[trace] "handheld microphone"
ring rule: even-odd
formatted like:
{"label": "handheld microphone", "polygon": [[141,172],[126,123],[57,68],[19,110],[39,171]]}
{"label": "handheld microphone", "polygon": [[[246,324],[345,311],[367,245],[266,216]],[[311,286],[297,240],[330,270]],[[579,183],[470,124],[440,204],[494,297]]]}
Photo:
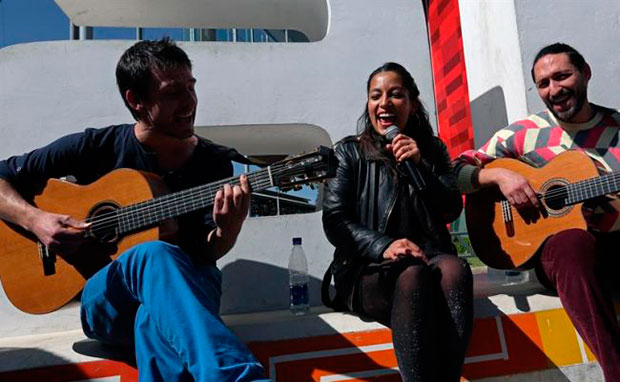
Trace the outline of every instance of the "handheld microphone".
{"label": "handheld microphone", "polygon": [[[426,187],[424,180],[422,177],[413,160],[409,158],[406,160],[397,164],[397,165],[408,177],[417,191],[423,191]],[[394,138],[400,133],[400,129],[395,125],[391,125],[386,129],[385,134],[385,138],[391,143]]]}

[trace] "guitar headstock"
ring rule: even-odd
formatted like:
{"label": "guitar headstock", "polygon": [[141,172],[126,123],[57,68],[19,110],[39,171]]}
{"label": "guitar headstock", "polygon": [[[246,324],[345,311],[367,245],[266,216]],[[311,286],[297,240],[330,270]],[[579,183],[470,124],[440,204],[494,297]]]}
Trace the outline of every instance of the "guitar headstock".
{"label": "guitar headstock", "polygon": [[332,149],[324,146],[319,146],[318,148],[308,153],[304,153],[290,157],[269,166],[271,170],[274,184],[283,190],[298,188],[303,184],[313,184],[335,176],[337,165],[337,160]]}

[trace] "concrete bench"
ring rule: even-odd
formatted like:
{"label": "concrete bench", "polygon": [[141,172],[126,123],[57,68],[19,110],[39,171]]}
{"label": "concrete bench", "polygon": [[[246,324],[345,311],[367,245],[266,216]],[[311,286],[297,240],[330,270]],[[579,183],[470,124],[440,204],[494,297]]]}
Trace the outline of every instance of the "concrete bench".
{"label": "concrete bench", "polygon": [[[508,288],[495,285],[501,293],[494,293],[487,271],[478,270],[476,276],[475,322],[473,336],[464,367],[464,377],[471,381],[500,381],[510,374],[514,381],[602,381],[602,375],[591,353],[577,334],[556,297],[545,294],[535,280]],[[355,315],[331,311],[324,307],[316,306],[306,316],[294,317],[287,311],[274,311],[227,315],[222,318],[250,348],[265,366],[274,381],[348,381],[377,380],[386,381],[399,380],[390,331],[378,323],[364,321]],[[26,327],[12,329],[15,335],[8,335],[6,325],[0,332],[0,380],[104,381],[134,381],[138,377],[130,354],[103,346],[95,341],[86,339],[79,327],[78,304],[73,304],[47,316],[28,316]],[[21,313],[13,311],[13,318],[18,319]]]}

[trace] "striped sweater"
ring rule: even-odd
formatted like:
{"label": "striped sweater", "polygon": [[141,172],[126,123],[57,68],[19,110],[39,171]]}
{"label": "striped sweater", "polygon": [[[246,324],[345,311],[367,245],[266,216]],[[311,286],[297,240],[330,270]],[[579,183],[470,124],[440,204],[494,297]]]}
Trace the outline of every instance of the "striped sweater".
{"label": "striped sweater", "polygon": [[[530,116],[526,119],[514,123],[496,132],[490,140],[478,150],[468,150],[455,159],[453,163],[460,188],[467,194],[476,190],[475,181],[472,181],[477,168],[483,166],[497,158],[510,158],[517,159],[536,167],[541,167],[562,152],[569,150],[578,150],[584,152],[593,159],[601,174],[620,171],[620,112],[593,105],[596,114],[590,121],[580,124],[573,124],[557,121],[553,115],[547,110]],[[606,198],[606,202],[583,209],[590,228],[597,231],[606,232],[620,230],[620,201],[615,196]]]}

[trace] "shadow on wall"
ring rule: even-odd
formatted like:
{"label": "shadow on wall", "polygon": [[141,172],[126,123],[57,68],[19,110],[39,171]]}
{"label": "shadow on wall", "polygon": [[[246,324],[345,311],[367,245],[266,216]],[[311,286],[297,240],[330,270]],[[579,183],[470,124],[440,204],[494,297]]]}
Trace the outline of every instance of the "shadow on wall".
{"label": "shadow on wall", "polygon": [[[287,269],[267,264],[249,260],[238,260],[223,266],[222,271],[223,278],[222,285],[222,300],[220,310],[221,314],[230,314],[289,309],[289,278]],[[309,299],[312,306],[322,305],[320,295],[321,280],[310,276],[309,281]]]}
{"label": "shadow on wall", "polygon": [[474,135],[474,142],[475,148],[479,148],[490,139],[493,134],[498,130],[508,125],[508,121],[504,94],[501,87],[497,86],[489,90],[470,102],[470,105]]}

